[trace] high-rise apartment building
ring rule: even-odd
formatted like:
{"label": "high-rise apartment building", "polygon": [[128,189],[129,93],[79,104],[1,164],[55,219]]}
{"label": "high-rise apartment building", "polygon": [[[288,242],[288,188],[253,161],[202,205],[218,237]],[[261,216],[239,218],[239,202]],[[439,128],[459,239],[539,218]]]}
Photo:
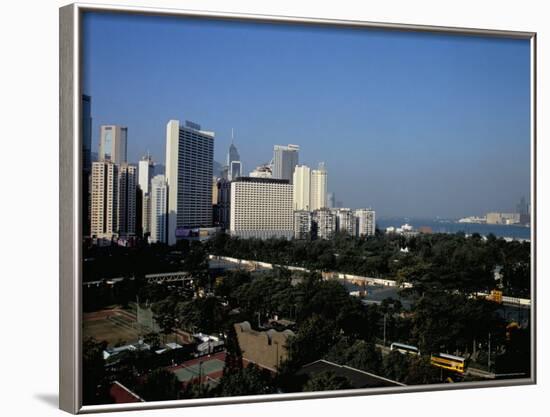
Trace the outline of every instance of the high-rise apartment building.
{"label": "high-rise apartment building", "polygon": [[273,170],[273,178],[278,179],[283,179],[288,180],[292,185],[294,169],[299,161],[299,146],[290,144],[286,146],[282,145],[274,145]]}
{"label": "high-rise apartment building", "polygon": [[92,163],[91,196],[91,236],[100,239],[110,240],[117,237],[118,229],[118,166],[112,162],[106,161]]}
{"label": "high-rise apartment building", "polygon": [[321,239],[330,239],[333,237],[336,230],[336,221],[334,213],[328,208],[324,208],[313,211],[312,216],[312,233],[316,238]]}
{"label": "high-rise apartment building", "polygon": [[120,237],[127,238],[132,237],[136,235],[136,201],[137,179],[137,166],[124,163],[119,166],[118,173],[118,201],[117,206],[118,220],[117,218],[118,234]]}
{"label": "high-rise apartment building", "polygon": [[304,210],[298,210],[294,212],[294,239],[306,240],[311,238],[312,224],[312,216],[310,211]]}
{"label": "high-rise apartment building", "polygon": [[339,232],[346,233],[351,236],[355,236],[356,232],[356,223],[354,214],[352,210],[348,208],[340,208],[332,210],[336,217],[336,230]]}
{"label": "high-rise apartment building", "polygon": [[371,209],[357,209],[354,213],[356,224],[356,236],[374,236],[376,231],[376,218],[375,211]]}
{"label": "high-rise apartment building", "polygon": [[91,161],[92,157],[91,153],[92,135],[91,101],[91,97],[83,94],[82,97],[81,111],[82,145],[82,195],[83,199],[82,204],[82,230],[83,236],[90,236],[91,220],[91,190],[90,186],[91,176]]}
{"label": "high-rise apartment building", "polygon": [[216,207],[217,212],[216,215],[216,225],[221,227],[224,230],[228,230],[230,226],[230,221],[231,193],[231,181],[224,179],[220,179],[217,183],[217,195],[218,197]]}
{"label": "high-rise apartment building", "polygon": [[165,243],[167,242],[167,216],[168,190],[164,175],[158,175],[152,178],[150,191],[151,207],[150,242],[154,243],[158,242]]}
{"label": "high-rise apartment building", "polygon": [[100,131],[99,161],[110,161],[116,164],[121,164],[127,162],[127,127],[112,125],[101,125]]}
{"label": "high-rise apartment building", "polygon": [[261,178],[241,177],[231,182],[230,225],[230,235],[246,238],[261,238],[282,237],[290,239],[294,236],[292,186],[288,180]]}
{"label": "high-rise apartment building", "polygon": [[327,172],[324,163],[320,163],[318,169],[311,171],[311,210],[317,210],[322,209],[327,207]]}
{"label": "high-rise apartment building", "polygon": [[212,212],[212,176],[213,168],[214,132],[202,131],[200,125],[187,121],[183,127],[178,120],[170,120],[167,125],[166,140],[166,180],[168,188],[168,244],[172,245],[176,243],[176,237],[185,236],[190,229],[212,226],[213,219]]}
{"label": "high-rise apartment building", "polygon": [[304,165],[296,165],[293,175],[293,209],[301,211],[304,210],[310,210],[311,205],[310,201],[311,195],[310,191],[311,179],[311,171],[309,167]]}

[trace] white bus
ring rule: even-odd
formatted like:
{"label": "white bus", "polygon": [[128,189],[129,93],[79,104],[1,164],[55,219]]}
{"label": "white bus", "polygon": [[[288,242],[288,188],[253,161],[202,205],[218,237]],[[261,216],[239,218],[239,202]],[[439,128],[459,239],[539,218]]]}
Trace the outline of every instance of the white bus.
{"label": "white bus", "polygon": [[420,352],[418,348],[414,346],[409,345],[400,343],[392,343],[390,346],[391,351],[395,350],[403,354],[421,355],[420,354]]}

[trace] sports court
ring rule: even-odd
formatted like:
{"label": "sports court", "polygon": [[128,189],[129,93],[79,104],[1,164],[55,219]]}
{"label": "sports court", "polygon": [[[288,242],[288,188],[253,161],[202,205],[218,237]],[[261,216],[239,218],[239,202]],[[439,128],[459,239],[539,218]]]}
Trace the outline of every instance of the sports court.
{"label": "sports court", "polygon": [[220,352],[212,355],[205,356],[187,361],[174,367],[168,369],[173,372],[181,383],[184,384],[195,381],[199,378],[199,374],[201,375],[203,383],[217,381],[222,376],[225,363],[225,352]]}
{"label": "sports court", "polygon": [[129,312],[119,309],[112,309],[108,310],[103,310],[92,313],[85,313],[83,316],[83,338],[92,337],[99,341],[106,341],[110,347],[120,342],[135,342],[139,337],[139,330],[137,329],[135,317]]}

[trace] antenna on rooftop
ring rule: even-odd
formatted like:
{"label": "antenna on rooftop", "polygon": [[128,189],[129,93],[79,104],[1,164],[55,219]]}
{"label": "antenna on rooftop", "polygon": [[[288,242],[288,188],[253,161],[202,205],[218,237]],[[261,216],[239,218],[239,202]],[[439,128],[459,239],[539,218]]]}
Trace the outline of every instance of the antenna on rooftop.
{"label": "antenna on rooftop", "polygon": [[234,140],[234,130],[235,129],[231,128],[231,144],[233,144]]}

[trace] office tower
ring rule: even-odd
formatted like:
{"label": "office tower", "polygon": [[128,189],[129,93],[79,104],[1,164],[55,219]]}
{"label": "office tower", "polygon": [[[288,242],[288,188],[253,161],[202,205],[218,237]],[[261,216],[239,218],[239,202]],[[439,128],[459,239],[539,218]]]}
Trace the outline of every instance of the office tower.
{"label": "office tower", "polygon": [[155,165],[150,155],[146,154],[138,163],[138,184],[140,193],[141,205],[141,213],[137,213],[139,219],[141,217],[141,223],[138,222],[138,228],[144,235],[150,232],[150,222],[151,210],[150,203],[151,199],[149,194],[151,181],[154,175]]}
{"label": "office tower", "polygon": [[311,171],[309,167],[304,165],[296,165],[293,175],[293,210],[310,210],[311,205],[310,202],[310,193],[311,175]]}
{"label": "office tower", "polygon": [[357,209],[354,213],[356,224],[356,236],[374,236],[376,231],[376,220],[375,211],[371,209]]}
{"label": "office tower", "polygon": [[333,237],[336,230],[336,222],[335,215],[328,208],[324,208],[313,211],[312,216],[312,234],[315,238],[322,239],[329,239]]}
{"label": "office tower", "polygon": [[294,235],[292,201],[292,186],[287,180],[262,178],[241,177],[231,182],[230,223],[230,235],[246,238],[260,238],[283,237],[291,240]]}
{"label": "office tower", "polygon": [[257,166],[255,170],[249,173],[249,177],[258,178],[271,178],[273,177],[272,172],[272,164],[265,164]]}
{"label": "office tower", "polygon": [[203,131],[198,124],[186,121],[185,126],[181,126],[179,120],[170,120],[167,125],[166,152],[166,180],[168,188],[168,244],[172,245],[176,243],[176,237],[186,236],[189,230],[194,228],[211,227],[213,219],[212,212],[212,176],[213,166],[214,132]]}
{"label": "office tower", "polygon": [[138,163],[138,184],[141,190],[146,194],[149,192],[151,181],[155,174],[155,165],[149,153],[143,157]]}
{"label": "office tower", "polygon": [[341,208],[333,210],[336,216],[336,229],[338,232],[345,233],[349,234],[351,236],[355,236],[356,232],[356,227],[354,214],[352,210],[348,208]]}
{"label": "office tower", "polygon": [[239,161],[232,161],[229,167],[228,180],[233,180],[241,176],[242,168],[242,163]]}
{"label": "office tower", "polygon": [[239,153],[236,147],[233,142],[233,128],[232,130],[232,139],[231,137],[232,142],[230,145],[229,150],[227,156],[226,163],[228,171],[227,178],[230,181],[241,176],[242,176],[242,166]]}
{"label": "office tower", "polygon": [[286,146],[282,145],[274,145],[273,170],[273,178],[278,179],[283,179],[288,180],[292,185],[293,178],[293,174],[295,166],[298,165],[299,155],[299,146],[290,144]]}
{"label": "office tower", "polygon": [[320,163],[318,169],[311,171],[311,210],[316,210],[328,207],[327,206],[327,172],[324,163]]}
{"label": "office tower", "polygon": [[327,194],[327,207],[332,209],[340,207],[337,204],[335,194],[334,192],[331,192]]}
{"label": "office tower", "polygon": [[127,162],[127,127],[125,127],[114,125],[102,125],[100,128],[100,138],[99,157],[99,161],[110,161],[116,164],[121,164]]}
{"label": "office tower", "polygon": [[224,230],[228,230],[230,226],[230,222],[231,192],[231,182],[225,179],[220,179],[217,183],[217,193],[218,197],[217,204],[217,208],[216,225],[220,226]]}
{"label": "office tower", "polygon": [[90,212],[91,208],[90,181],[92,157],[91,152],[92,134],[91,101],[91,97],[83,94],[82,96],[81,113],[82,143],[82,212],[82,230],[83,236],[90,236],[91,218]]}
{"label": "office tower", "polygon": [[158,242],[165,243],[167,242],[167,235],[166,231],[167,225],[167,213],[168,191],[164,175],[158,175],[153,177],[151,181],[150,197],[151,201],[151,217],[150,238],[150,242],[154,243]]}
{"label": "office tower", "polygon": [[118,222],[118,212],[117,208],[118,200],[118,166],[108,161],[92,163],[91,198],[91,236],[101,239],[111,240],[117,236]]}
{"label": "office tower", "polygon": [[137,178],[137,166],[124,163],[119,166],[118,173],[118,201],[117,205],[118,219],[118,233],[120,237],[126,238],[135,236],[136,232],[136,200]]}
{"label": "office tower", "polygon": [[312,223],[312,219],[311,212],[304,210],[298,210],[294,212],[294,238],[302,240],[311,238]]}

